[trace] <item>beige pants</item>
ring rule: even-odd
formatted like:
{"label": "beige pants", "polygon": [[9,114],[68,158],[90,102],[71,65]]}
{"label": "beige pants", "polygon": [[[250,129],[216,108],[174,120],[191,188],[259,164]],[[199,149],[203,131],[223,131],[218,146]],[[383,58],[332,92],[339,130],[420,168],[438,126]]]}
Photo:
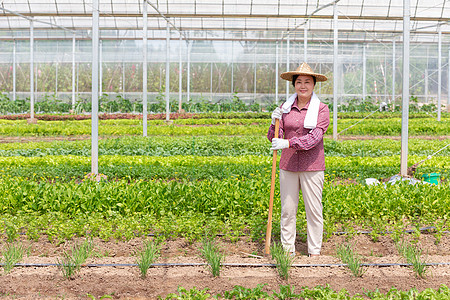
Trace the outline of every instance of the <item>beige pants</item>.
{"label": "beige pants", "polygon": [[309,254],[320,254],[322,244],[323,232],[323,218],[322,193],[324,181],[324,171],[298,172],[293,172],[280,170],[280,185],[281,207],[281,241],[284,249],[290,252],[295,252],[296,226],[296,217],[299,200],[299,192],[301,189],[305,207],[307,223],[307,245]]}

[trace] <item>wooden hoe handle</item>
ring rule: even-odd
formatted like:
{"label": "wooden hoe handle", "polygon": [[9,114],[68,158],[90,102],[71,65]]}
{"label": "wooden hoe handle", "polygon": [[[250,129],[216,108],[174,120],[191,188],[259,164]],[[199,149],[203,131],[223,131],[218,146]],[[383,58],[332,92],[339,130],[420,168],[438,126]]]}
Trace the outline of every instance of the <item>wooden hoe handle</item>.
{"label": "wooden hoe handle", "polygon": [[[265,254],[268,255],[270,254],[271,235],[272,227],[272,220],[273,202],[274,198],[275,182],[276,175],[277,159],[277,150],[273,150],[273,155],[272,167],[271,184],[270,197],[269,204],[268,221],[267,226],[265,244]],[[276,119],[275,124],[275,133],[274,138],[278,138],[279,128],[279,119]]]}

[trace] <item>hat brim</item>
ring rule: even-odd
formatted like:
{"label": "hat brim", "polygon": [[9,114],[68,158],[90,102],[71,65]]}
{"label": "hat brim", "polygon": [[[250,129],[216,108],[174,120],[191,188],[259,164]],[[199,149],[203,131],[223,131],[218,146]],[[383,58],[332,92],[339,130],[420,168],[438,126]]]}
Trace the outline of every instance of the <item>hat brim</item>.
{"label": "hat brim", "polygon": [[294,75],[306,75],[315,77],[317,82],[320,82],[327,81],[328,78],[324,75],[316,73],[308,73],[296,71],[291,71],[289,72],[285,72],[280,75],[281,78],[285,80],[292,81]]}

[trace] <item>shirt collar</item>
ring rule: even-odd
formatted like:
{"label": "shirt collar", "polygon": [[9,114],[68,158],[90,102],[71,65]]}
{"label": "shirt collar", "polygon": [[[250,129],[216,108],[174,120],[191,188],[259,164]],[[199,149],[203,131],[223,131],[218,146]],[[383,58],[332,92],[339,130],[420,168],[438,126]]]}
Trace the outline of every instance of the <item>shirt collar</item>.
{"label": "shirt collar", "polygon": [[[301,111],[300,110],[298,106],[298,96],[297,96],[292,106],[293,108],[294,106],[297,110]],[[311,100],[311,98],[307,103],[302,109],[303,109],[307,110],[310,104]]]}

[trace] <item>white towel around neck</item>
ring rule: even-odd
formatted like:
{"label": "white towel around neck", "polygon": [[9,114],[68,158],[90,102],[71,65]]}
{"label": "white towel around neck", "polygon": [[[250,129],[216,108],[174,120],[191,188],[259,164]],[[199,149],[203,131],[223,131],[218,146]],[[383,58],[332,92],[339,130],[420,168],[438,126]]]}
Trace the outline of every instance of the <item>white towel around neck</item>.
{"label": "white towel around neck", "polygon": [[[312,96],[310,102],[305,118],[304,124],[304,128],[311,129],[312,129],[316,128],[320,103],[320,100],[314,92],[313,91]],[[297,97],[297,96],[296,92],[295,94],[291,95],[287,101],[282,105],[282,113],[289,113],[294,102]]]}

